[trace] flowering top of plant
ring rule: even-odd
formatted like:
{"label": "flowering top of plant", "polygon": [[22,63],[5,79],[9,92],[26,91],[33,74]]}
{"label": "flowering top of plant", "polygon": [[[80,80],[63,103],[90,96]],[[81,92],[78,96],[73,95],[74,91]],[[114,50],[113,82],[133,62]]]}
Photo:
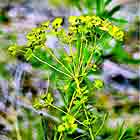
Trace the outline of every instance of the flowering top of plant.
{"label": "flowering top of plant", "polygon": [[68,20],[69,21],[68,30],[68,31],[62,28],[63,19],[61,18],[56,18],[50,25],[50,21],[44,22],[40,25],[42,26],[33,29],[32,32],[28,33],[26,37],[27,37],[29,47],[32,43],[32,47],[33,46],[41,44],[44,44],[46,40],[46,33],[45,31],[54,33],[63,40],[64,43],[71,43],[74,39],[77,34],[80,34],[86,41],[88,37],[93,38],[94,38],[95,34],[95,30],[99,30],[108,32],[109,34],[117,40],[119,41],[123,41],[124,37],[124,32],[118,27],[112,24],[110,21],[102,19],[96,16],[70,16]]}
{"label": "flowering top of plant", "polygon": [[57,29],[61,27],[63,22],[63,19],[61,18],[56,18],[52,23],[52,28]]}
{"label": "flowering top of plant", "polygon": [[[100,29],[100,30],[108,32],[109,34],[117,40],[119,41],[123,41],[124,39],[124,32],[118,27],[112,24],[110,21],[99,18],[101,17],[93,16],[70,16],[68,20],[69,22],[69,24],[67,34],[65,30],[62,30],[62,26],[63,20],[62,18],[56,18],[50,25],[53,28],[49,28],[50,31],[52,30],[54,31],[59,35],[61,34],[65,40],[68,36],[68,38],[76,33],[80,33],[85,34],[91,32],[93,32],[95,30]],[[50,22],[51,21],[47,21],[47,27],[48,27]],[[43,22],[42,26],[45,27],[46,27],[46,26]],[[59,28],[59,32],[58,30]],[[94,35],[93,33],[92,35]]]}
{"label": "flowering top of plant", "polygon": [[30,32],[26,35],[27,41],[27,46],[31,48],[33,48],[39,46],[45,46],[46,40],[47,42],[47,36],[46,38],[47,33],[51,33],[56,34],[59,39],[64,43],[68,44],[72,43],[76,40],[77,36],[81,37],[82,39],[88,42],[91,42],[92,39],[96,37],[94,36],[98,34],[100,37],[102,33],[102,30],[104,33],[104,31],[111,35],[114,38],[119,41],[123,41],[124,39],[124,32],[118,27],[112,24],[110,21],[99,18],[101,17],[93,16],[70,16],[68,20],[69,24],[68,26],[68,30],[67,30],[62,27],[63,21],[63,19],[61,18],[57,18],[52,21],[52,23],[51,24],[49,20],[47,21],[42,23],[41,26],[34,28],[33,28],[31,32]]}
{"label": "flowering top of plant", "polygon": [[28,41],[27,46],[36,46],[42,44],[44,44],[46,41],[46,35],[44,30],[42,29],[44,28],[36,28],[32,29],[33,30],[29,33],[28,33],[26,37]]}
{"label": "flowering top of plant", "polygon": [[[71,31],[83,32],[89,30],[87,31],[94,30],[94,28],[98,27],[99,29],[107,32],[113,37],[119,41],[123,41],[124,37],[124,32],[118,27],[112,24],[107,20],[102,19],[96,16],[71,16],[70,15],[69,20],[70,27],[69,27]],[[85,30],[83,29],[84,27],[85,29]],[[82,28],[83,30],[80,29]]]}

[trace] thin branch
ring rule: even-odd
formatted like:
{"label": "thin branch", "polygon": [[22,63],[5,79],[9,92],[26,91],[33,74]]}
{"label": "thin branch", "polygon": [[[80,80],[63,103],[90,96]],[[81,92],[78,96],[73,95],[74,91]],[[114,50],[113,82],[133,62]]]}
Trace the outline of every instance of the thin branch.
{"label": "thin branch", "polygon": [[108,114],[106,113],[104,116],[103,123],[102,124],[99,128],[95,134],[95,136],[97,136],[99,132],[100,132],[103,127]]}
{"label": "thin branch", "polygon": [[31,55],[39,61],[47,65],[53,69],[69,77],[70,78],[72,78],[70,75],[58,69],[45,61],[44,61],[38,57],[34,54]]}
{"label": "thin branch", "polygon": [[56,57],[50,49],[45,47],[45,48],[54,59],[63,67],[64,67],[67,72],[71,75],[71,71],[69,71],[67,67]]}
{"label": "thin branch", "polygon": [[[91,127],[88,128],[91,138],[91,140],[94,140],[94,137]],[[84,105],[84,110],[87,121],[89,122],[89,120],[87,112],[85,108],[85,103]]]}

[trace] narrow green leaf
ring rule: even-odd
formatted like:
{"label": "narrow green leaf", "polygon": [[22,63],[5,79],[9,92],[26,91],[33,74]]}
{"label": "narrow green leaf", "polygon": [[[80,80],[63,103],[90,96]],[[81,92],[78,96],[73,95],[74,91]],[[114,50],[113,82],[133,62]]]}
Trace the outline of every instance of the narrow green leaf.
{"label": "narrow green leaf", "polygon": [[106,0],[105,3],[105,7],[106,5],[107,7],[108,3],[109,5],[112,0]]}
{"label": "narrow green leaf", "polygon": [[48,140],[47,135],[47,122],[46,118],[42,117],[41,119],[43,131],[44,131],[44,140]]}
{"label": "narrow green leaf", "polygon": [[115,6],[112,10],[111,9],[108,13],[108,16],[111,17],[112,16],[122,8],[122,6],[120,5]]}
{"label": "narrow green leaf", "polygon": [[110,20],[119,24],[127,24],[128,22],[128,21],[122,18],[109,18]]}
{"label": "narrow green leaf", "polygon": [[104,9],[104,0],[96,0],[96,11],[98,16],[99,16],[103,13]]}

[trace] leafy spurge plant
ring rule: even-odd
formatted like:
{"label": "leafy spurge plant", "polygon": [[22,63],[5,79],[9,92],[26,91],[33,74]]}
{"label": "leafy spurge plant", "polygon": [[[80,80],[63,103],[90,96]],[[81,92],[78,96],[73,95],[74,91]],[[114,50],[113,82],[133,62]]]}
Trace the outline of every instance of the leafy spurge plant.
{"label": "leafy spurge plant", "polygon": [[[107,112],[99,113],[96,111],[91,110],[94,109],[92,99],[94,94],[96,90],[100,90],[104,85],[101,79],[94,79],[93,82],[89,80],[88,76],[93,73],[99,71],[98,65],[100,65],[102,61],[103,46],[100,43],[105,35],[114,38],[118,42],[122,42],[124,38],[124,32],[118,27],[112,24],[110,21],[102,19],[96,16],[70,16],[68,20],[68,28],[64,28],[62,25],[63,23],[63,19],[58,17],[51,22],[49,21],[44,22],[27,34],[27,46],[22,46],[14,45],[9,48],[9,51],[14,55],[24,55],[25,59],[32,63],[37,61],[41,62],[41,68],[45,68],[47,71],[52,71],[49,75],[51,81],[50,85],[53,88],[58,90],[63,100],[63,105],[59,106],[55,101],[55,96],[51,96],[54,94],[49,92],[41,96],[35,103],[34,107],[37,109],[46,108],[49,113],[53,110],[57,110],[55,116],[59,118],[61,122],[53,124],[54,128],[58,128],[53,131],[47,133],[51,133],[53,139],[62,139],[66,140],[71,138],[74,139],[90,139],[94,140],[101,130],[104,125],[107,116]],[[47,45],[50,37],[56,37],[60,43],[58,48],[51,48]],[[57,49],[57,53],[53,53],[55,49]]]}

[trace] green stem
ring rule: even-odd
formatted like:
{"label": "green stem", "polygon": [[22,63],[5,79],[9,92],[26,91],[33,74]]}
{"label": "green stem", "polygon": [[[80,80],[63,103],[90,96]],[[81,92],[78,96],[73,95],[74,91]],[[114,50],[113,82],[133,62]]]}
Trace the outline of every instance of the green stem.
{"label": "green stem", "polygon": [[43,63],[47,65],[53,69],[61,73],[62,73],[70,78],[71,78],[73,77],[68,74],[58,69],[45,61],[44,61],[38,57],[34,54],[32,52],[32,56],[42,63]]}
{"label": "green stem", "polygon": [[[127,130],[122,130],[122,132],[119,138],[117,139],[120,140],[121,140],[124,135],[124,134],[126,131]],[[121,128],[122,129],[123,129],[124,123],[123,121]]]}
{"label": "green stem", "polygon": [[[86,64],[85,68],[82,73],[83,75],[85,73],[92,59],[93,53],[94,52],[93,50],[87,62],[87,66]],[[96,48],[95,47],[95,49],[96,49]]]}
{"label": "green stem", "polygon": [[124,133],[127,131],[123,131],[121,135],[118,140],[121,140],[124,135]]}
{"label": "green stem", "polygon": [[74,138],[75,139],[73,140],[78,139],[87,135],[87,133],[82,135],[81,135]]}
{"label": "green stem", "polygon": [[61,132],[58,140],[61,140],[63,134]]}
{"label": "green stem", "polygon": [[71,100],[69,105],[68,112],[70,112],[71,107],[75,98],[76,92],[74,92]]}
{"label": "green stem", "polygon": [[68,113],[56,106],[52,104],[49,104],[49,105],[58,110],[61,112],[65,113],[63,114],[70,115]]}
{"label": "green stem", "polygon": [[[90,134],[91,140],[94,140],[94,136],[92,130],[92,128],[90,126],[88,129]],[[84,110],[87,121],[89,121],[88,115],[86,110],[85,107],[85,103],[84,105]]]}
{"label": "green stem", "polygon": [[[82,58],[81,59],[83,59],[80,61],[80,67],[83,70],[83,65],[82,65],[84,60],[84,55],[82,55]],[[84,48],[85,49],[87,47],[87,40],[86,40],[86,44]],[[84,53],[83,54],[84,54]]]}
{"label": "green stem", "polygon": [[67,72],[70,73],[71,76],[71,71],[69,71],[65,65],[56,57],[50,49],[45,47],[46,49],[53,58],[63,67],[64,67]]}
{"label": "green stem", "polygon": [[82,41],[81,40],[80,52],[79,51],[80,54],[79,55],[78,66],[77,70],[78,68],[77,73],[80,74],[80,68],[82,64],[82,60],[81,59],[82,55],[82,51],[83,47]]}
{"label": "green stem", "polygon": [[50,81],[49,77],[49,73],[48,75],[47,86],[46,93],[48,93]]}
{"label": "green stem", "polygon": [[95,134],[95,136],[97,136],[99,132],[100,132],[104,125],[105,121],[107,117],[107,112],[104,116],[103,122],[101,126],[99,128]]}
{"label": "green stem", "polygon": [[74,68],[74,72],[73,72],[75,75],[75,69],[76,65],[75,67],[74,56],[72,48],[72,45],[70,43],[70,53],[72,57],[73,66]]}
{"label": "green stem", "polygon": [[57,140],[57,132],[59,131],[55,130],[55,132],[53,140]]}
{"label": "green stem", "polygon": [[75,117],[81,108],[81,105],[76,112],[75,111],[74,115]]}
{"label": "green stem", "polygon": [[[67,115],[71,115],[70,114],[64,111],[58,107],[54,105],[50,104],[49,105],[58,110],[61,112],[62,112]],[[76,119],[75,121],[84,126],[87,127],[87,126],[83,124],[83,123]]]}
{"label": "green stem", "polygon": [[[94,50],[92,50],[92,52],[87,62],[87,64],[84,69],[83,71],[82,69],[82,75],[85,73],[88,67],[92,60],[92,55],[93,57]],[[93,47],[95,47],[94,49],[96,49],[96,36],[95,35],[95,40],[93,44]]]}
{"label": "green stem", "polygon": [[16,119],[15,127],[16,129],[17,138],[18,140],[22,140],[22,138],[20,134],[18,122],[18,119]]}

